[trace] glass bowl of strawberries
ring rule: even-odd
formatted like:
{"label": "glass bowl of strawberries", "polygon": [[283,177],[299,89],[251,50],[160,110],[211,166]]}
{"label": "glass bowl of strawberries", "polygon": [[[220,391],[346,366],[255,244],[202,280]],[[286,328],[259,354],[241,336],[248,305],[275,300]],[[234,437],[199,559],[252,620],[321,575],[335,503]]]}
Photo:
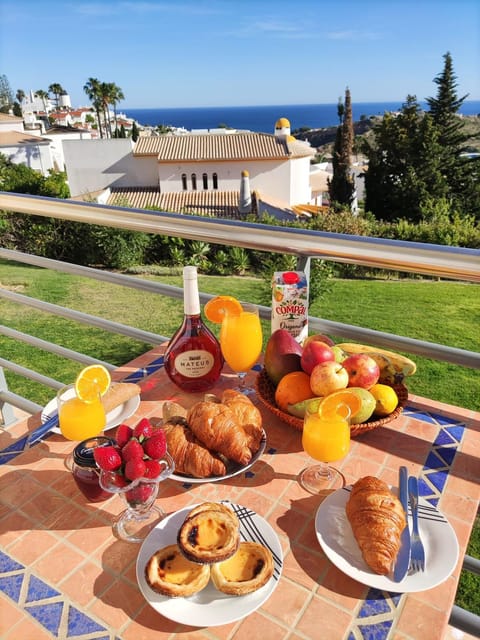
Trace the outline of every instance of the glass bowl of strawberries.
{"label": "glass bowl of strawberries", "polygon": [[166,514],[160,507],[154,504],[159,490],[159,483],[171,475],[175,467],[174,462],[167,450],[165,435],[162,429],[154,428],[147,418],[143,418],[134,428],[124,424],[119,425],[116,432],[115,442],[110,446],[105,446],[94,450],[95,461],[100,471],[100,485],[105,491],[122,496],[128,506],[116,519],[113,525],[113,531],[118,538],[132,542],[142,542],[151,530]]}

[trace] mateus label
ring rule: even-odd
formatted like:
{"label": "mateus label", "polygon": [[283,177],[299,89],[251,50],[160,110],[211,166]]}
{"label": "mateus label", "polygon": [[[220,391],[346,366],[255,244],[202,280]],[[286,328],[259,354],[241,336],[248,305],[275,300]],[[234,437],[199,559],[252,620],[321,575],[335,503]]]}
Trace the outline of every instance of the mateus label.
{"label": "mateus label", "polygon": [[276,329],[286,329],[300,344],[308,335],[308,286],[306,277],[304,273],[299,271],[286,271],[282,272],[274,272],[272,280],[272,304],[271,327],[272,334]]}

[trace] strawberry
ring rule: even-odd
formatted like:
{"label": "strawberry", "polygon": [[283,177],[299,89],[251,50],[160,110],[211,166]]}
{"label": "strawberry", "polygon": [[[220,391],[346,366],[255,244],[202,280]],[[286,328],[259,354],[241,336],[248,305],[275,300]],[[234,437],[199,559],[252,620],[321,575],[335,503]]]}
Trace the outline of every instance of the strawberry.
{"label": "strawberry", "polygon": [[129,426],[125,424],[120,424],[117,429],[116,434],[116,440],[119,447],[122,448],[133,436],[133,429]]}
{"label": "strawberry", "polygon": [[145,505],[150,500],[155,499],[156,490],[156,486],[152,484],[142,484],[130,490],[125,493],[126,498],[130,506],[134,507],[140,504]]}
{"label": "strawberry", "polygon": [[148,418],[142,418],[136,426],[133,431],[133,436],[137,438],[141,442],[146,439],[150,437],[153,433],[153,427]]}
{"label": "strawberry", "polygon": [[160,474],[162,468],[160,464],[157,460],[144,460],[146,468],[144,476],[147,478],[157,478]]}
{"label": "strawberry", "polygon": [[151,458],[155,460],[161,459],[165,454],[167,449],[165,432],[162,430],[157,430],[154,435],[149,438],[143,443],[143,447],[146,454]]}
{"label": "strawberry", "polygon": [[141,458],[135,458],[130,460],[126,463],[124,472],[126,478],[132,481],[144,476],[146,468],[145,463]]}
{"label": "strawberry", "polygon": [[94,449],[93,453],[95,461],[98,466],[101,470],[108,471],[113,471],[119,468],[122,463],[122,459],[117,449],[113,446],[107,446],[103,447],[98,447]]}
{"label": "strawberry", "polygon": [[142,445],[136,439],[132,438],[127,442],[121,450],[121,456],[124,462],[127,462],[134,459],[143,459],[144,451]]}

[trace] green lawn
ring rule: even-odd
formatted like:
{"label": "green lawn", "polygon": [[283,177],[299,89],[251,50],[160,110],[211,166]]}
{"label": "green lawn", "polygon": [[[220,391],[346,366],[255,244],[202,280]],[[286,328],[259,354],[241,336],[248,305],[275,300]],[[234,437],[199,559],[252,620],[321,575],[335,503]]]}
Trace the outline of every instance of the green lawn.
{"label": "green lawn", "polygon": [[[310,314],[330,320],[479,352],[480,292],[478,285],[450,282],[410,280],[341,280],[333,282],[330,290],[318,301],[311,305]],[[181,302],[118,286],[36,268],[0,261],[0,285],[23,294],[167,336],[171,335],[181,321],[183,311]],[[151,347],[133,340],[0,300],[1,324],[118,365],[125,363]],[[418,367],[418,373],[409,379],[408,386],[413,393],[462,407],[480,410],[480,372],[415,356]],[[38,350],[11,339],[0,336],[0,354],[5,358],[66,383],[73,381],[79,369],[79,365],[45,352],[39,357]],[[255,278],[201,276],[199,280],[200,290],[212,294],[234,294],[240,299],[262,304],[270,304],[265,297],[265,284]],[[21,377],[5,371],[10,390],[44,405],[51,397],[52,391]],[[458,605],[480,614],[480,577],[464,573],[462,577],[457,598]],[[471,539],[469,553],[480,557],[480,531],[477,525]],[[182,286],[181,276],[162,276],[157,279],[165,283]],[[269,323],[264,322],[265,340],[269,334]]]}

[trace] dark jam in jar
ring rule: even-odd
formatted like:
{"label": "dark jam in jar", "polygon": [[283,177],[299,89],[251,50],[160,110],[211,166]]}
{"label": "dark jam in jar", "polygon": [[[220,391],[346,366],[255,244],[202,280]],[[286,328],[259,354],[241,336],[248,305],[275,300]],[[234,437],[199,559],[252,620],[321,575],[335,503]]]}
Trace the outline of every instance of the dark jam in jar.
{"label": "dark jam in jar", "polygon": [[115,445],[115,441],[107,437],[100,436],[85,440],[78,444],[73,451],[73,462],[72,473],[78,487],[90,502],[98,502],[110,498],[112,494],[102,489],[99,483],[99,470],[95,462],[93,453],[94,449],[98,447]]}

